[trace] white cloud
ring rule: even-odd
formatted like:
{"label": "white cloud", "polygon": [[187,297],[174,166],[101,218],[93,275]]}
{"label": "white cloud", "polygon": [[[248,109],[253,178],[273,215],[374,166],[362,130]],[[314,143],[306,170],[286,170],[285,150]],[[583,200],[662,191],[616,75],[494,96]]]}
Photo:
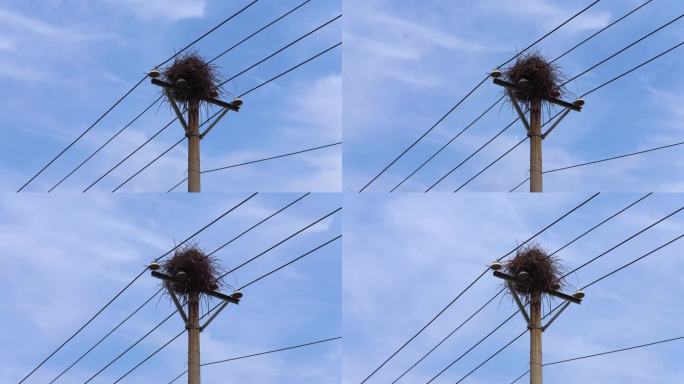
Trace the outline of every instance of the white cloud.
{"label": "white cloud", "polygon": [[124,6],[138,17],[146,19],[156,19],[154,18],[169,19],[172,21],[191,18],[200,18],[204,16],[206,7],[206,0],[106,0],[111,3]]}

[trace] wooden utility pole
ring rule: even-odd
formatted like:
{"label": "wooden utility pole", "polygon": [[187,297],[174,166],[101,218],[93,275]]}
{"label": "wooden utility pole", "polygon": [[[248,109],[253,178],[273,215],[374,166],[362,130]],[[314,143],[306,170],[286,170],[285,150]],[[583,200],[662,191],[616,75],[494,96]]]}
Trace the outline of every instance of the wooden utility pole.
{"label": "wooden utility pole", "polygon": [[[580,112],[585,102],[583,99],[577,99],[572,103],[556,98],[551,98],[531,101],[529,110],[530,116],[528,121],[514,94],[514,91],[524,92],[525,87],[529,86],[527,79],[521,79],[517,85],[500,79],[503,74],[500,70],[496,69],[489,74],[494,78],[494,84],[504,87],[514,108],[520,119],[526,127],[527,133],[530,140],[530,192],[543,192],[542,171],[542,142],[559,123],[568,115],[571,110]],[[542,105],[545,101],[566,108],[546,131],[542,134]]]}
{"label": "wooden utility pole", "polygon": [[542,123],[541,104],[541,100],[532,102],[530,110],[530,129],[528,134],[530,139],[530,192],[542,192],[543,188],[542,181],[542,134],[541,129]]}
{"label": "wooden utility pole", "polygon": [[541,302],[542,292],[532,293],[530,305],[530,322],[529,326],[530,330],[530,384],[542,384],[542,322],[542,300]]}
{"label": "wooden utility pole", "polygon": [[200,333],[199,316],[200,309],[199,292],[190,293],[188,299],[188,322],[187,326],[188,336],[188,384],[200,384]]}
{"label": "wooden utility pole", "polygon": [[[490,267],[493,271],[494,276],[504,280],[507,287],[527,324],[530,335],[530,384],[543,384],[542,373],[543,362],[542,357],[542,334],[558,317],[571,303],[580,304],[585,295],[582,291],[577,291],[572,296],[555,290],[550,290],[534,292],[530,293],[530,310],[528,315],[527,310],[516,290],[515,286],[525,286],[529,281],[529,277],[525,271],[517,276],[513,276],[499,271],[503,268],[501,262],[495,261]],[[542,325],[542,298],[544,294],[556,297],[565,301],[556,312],[548,321],[546,325]],[[527,278],[522,278],[524,273]]]}
{"label": "wooden utility pole", "polygon": [[193,100],[189,102],[188,113],[188,192],[200,192],[201,188],[200,173],[201,175],[200,164],[200,140],[201,138],[199,130],[199,100]]}

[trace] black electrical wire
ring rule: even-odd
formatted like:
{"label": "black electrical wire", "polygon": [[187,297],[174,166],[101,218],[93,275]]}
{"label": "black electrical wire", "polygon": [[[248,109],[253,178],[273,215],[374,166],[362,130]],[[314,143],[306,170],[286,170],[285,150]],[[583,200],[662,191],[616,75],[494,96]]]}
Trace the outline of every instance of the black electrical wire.
{"label": "black electrical wire", "polygon": [[[541,172],[544,173],[549,173],[561,171],[599,163],[633,156],[655,151],[669,148],[677,146],[684,144],[684,141],[671,144],[648,149],[615,156],[587,162],[572,165],[553,169]],[[522,185],[530,179],[528,177],[509,191],[509,193],[513,192]]]}
{"label": "black electrical wire", "polygon": [[[142,271],[121,289],[115,295],[75,332],[45,358],[22,379],[19,383],[21,383],[27,379],[46,362],[51,358],[68,343],[84,329],[107,308],[136,281],[145,273],[146,269]],[[191,235],[174,247],[154,260],[157,261],[166,256],[201,232],[203,231],[234,210],[251,199],[259,193],[253,193],[248,197],[229,209],[218,217]]]}
{"label": "black electrical wire", "polygon": [[[677,337],[661,340],[656,341],[638,345],[617,349],[586,355],[551,362],[542,364],[543,366],[547,366],[560,364],[590,358],[602,356],[610,354],[638,349],[651,346],[680,340],[684,339],[684,336]],[[528,370],[510,383],[510,384],[514,384],[520,380],[523,377],[529,373],[529,370]]]}
{"label": "black electrical wire", "polygon": [[[69,177],[74,173],[112,141],[137,120],[152,107],[164,97],[160,96],[156,101],[151,104],[142,112],[113,135],[96,150],[65,176],[49,189],[48,193],[56,188]],[[307,0],[293,8],[239,41],[207,62],[211,63],[238,47],[250,39],[299,9],[310,2],[312,0]]]}
{"label": "black electrical wire", "polygon": [[[94,127],[118,105],[146,80],[147,75],[146,75],[136,83],[121,97],[101,115],[84,131],[75,139],[54,157],[24,184],[17,190],[17,194],[21,191],[46,169],[60,157],[70,148]],[[259,1],[260,0],[254,0],[233,14],[228,17],[205,33],[188,44],[176,53],[155,67],[155,69],[167,63],[180,54],[207,36],[215,31],[229,21]]]}
{"label": "black electrical wire", "polygon": [[[505,288],[498,292],[487,301],[483,305],[467,318],[431,349],[393,381],[392,384],[397,382],[414,368],[461,328],[471,320],[505,290]],[[550,256],[554,255],[569,246],[596,229],[624,212],[648,197],[653,193],[648,193],[621,209],[611,215],[574,238],[550,254]]]}
{"label": "black electrical wire", "polygon": [[[200,172],[201,174],[223,170],[256,163],[285,157],[303,153],[326,148],[334,146],[341,145],[342,141],[330,144],[309,148],[302,150],[297,151],[279,155],[244,162],[216,168],[205,170]],[[184,178],[168,190],[167,189],[167,193],[171,192],[180,185],[188,179]]]}
{"label": "black electrical wire", "polygon": [[[654,0],[648,0],[612,22],[597,31],[561,54],[550,62],[553,63],[576,49],[611,27],[642,8]],[[421,169],[436,156],[473,124],[476,122],[494,106],[487,109],[476,119],[453,137],[444,145],[434,153],[423,163],[391,190],[390,193],[392,192]]]}
{"label": "black electrical wire", "polygon": [[[632,68],[588,91],[579,97],[584,97],[608,85],[621,78],[646,65],[683,45],[684,45],[684,41],[683,41],[664,51],[644,62]],[[462,188],[489,168],[525,141],[527,137],[525,138],[512,147],[499,157],[492,162],[470,179],[456,189],[454,192],[458,192]],[[561,112],[555,115],[558,116]]]}
{"label": "black electrical wire", "polygon": [[[122,380],[163,349],[183,334],[186,330],[183,330],[175,336],[160,347],[155,350],[123,375],[112,383],[115,384]],[[312,250],[307,252],[301,256],[297,257],[294,261],[291,261],[271,272],[258,278],[247,284],[243,288],[248,286],[277,270],[284,268],[284,266],[289,265],[307,255],[308,255],[330,243],[342,237],[340,235],[335,238],[324,243],[318,246]],[[221,302],[209,310],[202,318],[206,316],[212,312],[221,305]]]}
{"label": "black electrical wire", "polygon": [[[291,346],[267,351],[263,352],[240,356],[227,359],[209,362],[200,364],[202,366],[212,365],[217,364],[229,362],[237,360],[259,356],[290,350],[309,346],[328,342],[338,340],[343,338],[341,337],[335,337],[302,344],[295,345]],[[187,370],[180,374],[167,384],[172,384],[180,378],[187,373]]]}
{"label": "black electrical wire", "polygon": [[[684,235],[681,235],[661,245],[653,250],[648,252],[640,257],[606,274],[595,280],[591,283],[582,288],[582,290],[612,275],[625,268],[665,247],[682,238]],[[505,345],[468,373],[458,381],[455,383],[460,383],[494,357],[504,350],[514,342],[524,335],[528,331],[525,330]],[[559,308],[563,304],[559,304],[550,312],[546,314],[543,318],[547,317],[549,315]]]}
{"label": "black electrical wire", "polygon": [[[361,383],[366,382],[404,348],[418,336],[450,307],[464,294],[482,278],[490,269],[486,269],[470,283],[460,292],[455,297],[418,331],[405,342],[366,377]],[[507,253],[497,259],[500,260],[514,253],[517,249],[530,241],[534,238],[553,226],[566,217],[598,196],[600,192],[593,195],[562,215],[551,223],[546,226]]]}
{"label": "black electrical wire", "polygon": [[[279,78],[312,61],[337,47],[343,44],[340,42],[332,46],[303,61],[283,72],[263,82],[238,96],[242,97]],[[184,141],[185,137],[182,137],[181,139],[168,148],[155,158],[149,162],[142,168],[136,172],[113,190],[112,193],[120,188],[146,169],[157,161],[167,153]],[[217,115],[221,111],[217,111],[210,119]]]}
{"label": "black electrical wire", "polygon": [[[472,89],[432,126],[426,131],[422,135],[403,151],[357,192],[361,193],[362,192],[379,177],[428,134],[447,117],[464,101],[474,93],[480,86],[484,84],[489,77],[489,75],[487,75]],[[602,0],[596,0],[584,8],[532,43],[496,68],[501,67],[509,63],[537,44],[568,23],[594,6]]]}

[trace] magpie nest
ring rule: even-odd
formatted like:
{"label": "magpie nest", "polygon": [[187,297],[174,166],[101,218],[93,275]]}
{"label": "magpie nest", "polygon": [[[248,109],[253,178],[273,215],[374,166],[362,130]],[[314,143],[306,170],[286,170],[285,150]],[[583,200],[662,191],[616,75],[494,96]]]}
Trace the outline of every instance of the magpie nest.
{"label": "magpie nest", "polygon": [[551,256],[542,248],[537,244],[531,244],[520,247],[513,258],[505,262],[503,266],[504,272],[515,277],[521,278],[521,272],[527,272],[525,283],[514,283],[513,287],[517,293],[528,300],[533,293],[537,293],[549,290],[559,290],[566,285],[562,277],[563,271],[562,267],[558,258]]}
{"label": "magpie nest", "polygon": [[217,98],[222,94],[222,89],[220,84],[222,78],[216,66],[205,61],[201,56],[194,52],[182,54],[177,56],[172,64],[162,70],[163,81],[164,80],[181,88],[181,91],[173,90],[172,95],[183,107],[187,107],[190,102],[197,102],[203,99],[212,98]]}
{"label": "magpie nest", "polygon": [[181,297],[187,299],[189,294],[196,293],[206,290],[214,291],[219,289],[225,285],[221,279],[222,270],[216,258],[207,255],[199,248],[196,245],[192,244],[177,248],[173,256],[162,263],[162,272],[180,281],[177,283],[171,283],[171,286],[175,293]]}
{"label": "magpie nest", "polygon": [[514,64],[504,69],[503,73],[506,80],[514,84],[519,84],[520,79],[526,79],[529,84],[522,89],[513,91],[513,95],[518,101],[529,109],[530,105],[536,102],[542,102],[546,99],[555,98],[559,98],[567,92],[563,85],[564,77],[558,66],[547,61],[542,55],[537,52],[530,52],[519,56]]}

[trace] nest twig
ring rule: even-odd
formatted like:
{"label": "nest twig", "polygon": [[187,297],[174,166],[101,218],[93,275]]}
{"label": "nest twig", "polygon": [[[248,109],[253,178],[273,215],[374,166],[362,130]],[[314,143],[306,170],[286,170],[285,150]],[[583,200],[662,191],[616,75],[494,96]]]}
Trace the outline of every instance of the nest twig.
{"label": "nest twig", "polygon": [[198,247],[194,244],[178,247],[172,257],[162,263],[162,272],[181,281],[178,283],[172,283],[171,286],[175,293],[183,299],[187,299],[190,294],[199,293],[202,291],[215,291],[226,285],[221,278],[222,270],[216,258],[207,255]]}
{"label": "nest twig", "polygon": [[562,277],[563,270],[559,259],[549,255],[537,242],[519,247],[515,256],[503,264],[504,272],[515,277],[519,277],[521,272],[527,272],[527,281],[523,284],[513,283],[514,290],[528,302],[533,294],[551,290],[559,290],[567,285]]}
{"label": "nest twig", "polygon": [[195,52],[189,52],[177,56],[172,64],[162,70],[162,76],[165,81],[180,87],[182,87],[182,91],[172,91],[172,95],[177,102],[186,110],[190,102],[199,102],[204,99],[220,97],[223,91],[220,85],[222,77],[218,71],[218,67],[205,61],[202,57]]}
{"label": "nest twig", "polygon": [[528,85],[519,90],[514,90],[513,94],[516,99],[528,109],[535,103],[544,103],[544,99],[559,98],[568,92],[563,85],[564,77],[559,66],[548,61],[539,53],[533,51],[520,55],[513,64],[504,69],[503,73],[507,81],[518,85],[521,79],[527,80]]}

